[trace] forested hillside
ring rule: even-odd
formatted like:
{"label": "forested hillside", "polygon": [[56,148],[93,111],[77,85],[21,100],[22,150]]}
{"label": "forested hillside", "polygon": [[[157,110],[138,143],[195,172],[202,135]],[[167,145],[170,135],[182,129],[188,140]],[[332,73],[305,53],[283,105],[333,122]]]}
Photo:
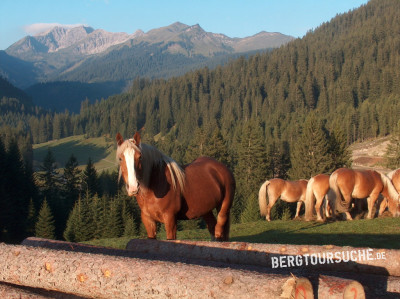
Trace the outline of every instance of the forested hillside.
{"label": "forested hillside", "polygon": [[169,79],[136,79],[128,91],[91,105],[88,100],[83,102],[79,114],[61,113],[36,113],[22,119],[34,143],[75,135],[98,136],[106,135],[113,138],[118,131],[126,137],[131,137],[136,130],[141,130],[144,142],[153,144],[181,163],[187,163],[200,155],[210,155],[227,164],[234,172],[238,188],[233,209],[233,221],[244,222],[259,217],[256,199],[259,186],[266,178],[275,177],[295,179],[308,178],[318,173],[328,173],[339,167],[350,164],[347,146],[353,142],[398,132],[400,109],[400,0],[371,0],[368,4],[348,13],[340,15],[307,34],[304,38],[295,40],[273,51],[235,60],[225,66],[219,66],[214,69],[204,68]]}

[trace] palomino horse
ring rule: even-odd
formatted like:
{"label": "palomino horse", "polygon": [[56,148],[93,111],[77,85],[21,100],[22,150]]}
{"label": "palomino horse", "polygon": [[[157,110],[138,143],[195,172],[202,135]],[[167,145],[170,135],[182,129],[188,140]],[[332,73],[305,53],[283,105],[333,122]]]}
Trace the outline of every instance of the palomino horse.
{"label": "palomino horse", "polygon": [[319,174],[309,179],[307,186],[305,204],[305,220],[310,221],[313,216],[314,202],[315,204],[315,208],[317,215],[317,220],[322,221],[323,219],[321,215],[321,206],[325,198],[325,213],[326,217],[329,217],[328,190],[329,192],[329,175],[323,174]]}
{"label": "palomino horse", "polygon": [[397,202],[399,201],[399,195],[389,178],[383,174],[373,170],[356,170],[344,168],[339,168],[331,174],[329,181],[330,189],[334,193],[335,207],[338,212],[345,213],[348,220],[352,220],[349,210],[352,199],[360,199],[367,198],[368,206],[368,214],[367,218],[369,219],[373,218],[372,211],[374,205],[380,194]]}
{"label": "palomino horse", "polygon": [[[141,143],[141,135],[137,132],[132,139],[124,140],[120,133],[115,136],[118,144],[117,155],[120,165],[120,177],[122,176],[125,182],[127,191],[129,196],[135,196],[141,210],[141,218],[147,232],[148,238],[156,238],[156,222],[160,222],[165,224],[167,239],[176,239],[177,220],[193,219],[202,217],[206,223],[210,234],[218,240],[225,241],[229,240],[230,213],[235,191],[235,180],[229,169],[224,165],[211,158],[205,157],[199,158],[182,168],[172,159],[166,156],[157,149],[149,145]],[[213,209],[217,210],[218,215],[216,219],[213,213]]]}
{"label": "palomino horse", "polygon": [[[381,201],[379,213],[379,215],[381,215],[387,207],[393,216],[400,216],[400,203],[398,204],[390,198],[384,197]],[[387,174],[387,177],[391,180],[393,185],[399,194],[400,192],[400,168],[397,169],[392,171]]]}
{"label": "palomino horse", "polygon": [[[284,180],[279,178],[273,178],[273,179],[265,181],[262,185],[259,191],[259,203],[260,213],[262,216],[266,216],[266,220],[270,222],[270,212],[273,206],[278,199],[279,198],[287,202],[297,202],[296,218],[299,216],[301,206],[305,199],[305,195],[307,186],[307,180],[289,181]],[[267,202],[267,192],[268,194],[268,205]]]}

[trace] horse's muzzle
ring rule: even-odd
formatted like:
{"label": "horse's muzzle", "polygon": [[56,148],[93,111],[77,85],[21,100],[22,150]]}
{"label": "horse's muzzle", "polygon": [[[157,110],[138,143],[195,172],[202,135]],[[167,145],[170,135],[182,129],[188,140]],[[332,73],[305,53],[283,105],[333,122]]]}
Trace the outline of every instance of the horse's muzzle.
{"label": "horse's muzzle", "polygon": [[138,186],[135,188],[130,188],[130,186],[126,185],[127,192],[129,196],[136,196],[138,194],[140,187],[138,183]]}

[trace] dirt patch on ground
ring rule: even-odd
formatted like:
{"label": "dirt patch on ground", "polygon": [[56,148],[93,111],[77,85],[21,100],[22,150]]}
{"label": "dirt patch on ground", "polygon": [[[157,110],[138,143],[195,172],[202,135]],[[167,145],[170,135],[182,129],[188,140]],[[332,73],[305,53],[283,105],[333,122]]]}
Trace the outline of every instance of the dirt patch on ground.
{"label": "dirt patch on ground", "polygon": [[390,136],[385,136],[387,137],[382,137],[352,144],[349,148],[352,153],[352,158],[353,162],[352,164],[352,168],[357,169],[374,169],[386,173],[390,171],[390,169],[386,168],[384,164],[384,156],[386,152],[388,144],[390,143]]}

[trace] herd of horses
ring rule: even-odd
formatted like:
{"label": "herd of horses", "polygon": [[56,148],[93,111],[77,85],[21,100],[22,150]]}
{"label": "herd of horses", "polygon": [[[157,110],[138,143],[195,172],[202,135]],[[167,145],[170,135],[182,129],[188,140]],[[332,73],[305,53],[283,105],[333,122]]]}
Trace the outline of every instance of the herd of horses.
{"label": "herd of horses", "polygon": [[[156,222],[164,223],[167,239],[176,239],[177,220],[183,220],[203,218],[213,239],[221,241],[229,241],[230,214],[236,186],[233,174],[225,165],[209,157],[201,157],[184,166],[180,166],[171,158],[152,146],[142,143],[140,133],[136,132],[132,138],[124,140],[120,133],[116,134],[117,148],[117,158],[119,162],[119,178],[123,178],[129,196],[135,196],[141,211],[141,219],[146,229],[148,238],[156,238]],[[314,202],[318,220],[322,219],[320,211],[322,203],[326,203],[324,208],[326,216],[338,210],[345,213],[351,219],[349,211],[352,199],[368,198],[369,218],[372,218],[372,208],[378,199],[382,201],[382,208],[386,202],[392,214],[399,215],[400,168],[387,176],[376,171],[359,171],[342,168],[333,172],[330,176],[322,174],[313,177],[309,180],[287,181],[276,178],[266,181],[261,187],[259,194],[260,213],[270,220],[270,211],[278,198],[290,202],[297,202],[297,209],[296,216],[299,216],[301,205],[305,201],[306,211],[306,220],[310,220],[313,214]],[[213,214],[213,209],[217,209],[217,218]]]}
{"label": "herd of horses", "polygon": [[386,175],[375,170],[358,170],[346,168],[339,168],[330,175],[324,174],[319,174],[307,180],[287,181],[282,179],[276,178],[267,181],[263,183],[259,191],[259,205],[261,214],[270,222],[270,211],[278,198],[287,202],[297,202],[297,209],[295,217],[299,216],[301,205],[305,202],[305,220],[309,221],[313,219],[314,209],[316,212],[318,221],[323,221],[323,216],[328,217],[335,217],[339,214],[344,213],[347,220],[353,220],[350,212],[353,202],[355,207],[362,200],[367,200],[368,210],[367,218],[370,219],[374,217],[373,213],[375,205],[377,204],[380,216],[387,207],[393,216],[400,216],[400,168],[390,172]]}

